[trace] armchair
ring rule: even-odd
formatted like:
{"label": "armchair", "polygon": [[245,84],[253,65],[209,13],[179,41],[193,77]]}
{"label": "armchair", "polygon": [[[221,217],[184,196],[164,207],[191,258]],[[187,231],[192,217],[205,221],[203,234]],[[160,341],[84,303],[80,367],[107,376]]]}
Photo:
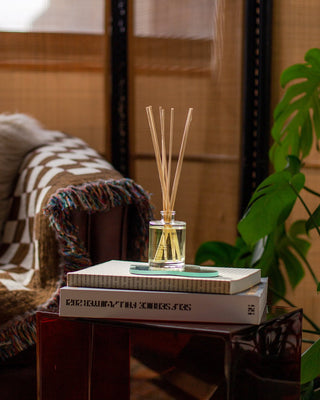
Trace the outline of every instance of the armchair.
{"label": "armchair", "polygon": [[57,311],[59,302],[59,290],[64,283],[67,272],[114,258],[138,260],[144,259],[146,249],[148,220],[152,217],[148,194],[132,180],[124,178],[94,150],[81,140],[59,132],[52,132],[48,143],[29,152],[22,162],[12,198],[12,203],[9,215],[5,223],[0,252],[0,380],[2,399],[36,399],[36,379],[35,348],[36,333],[35,316],[38,310]]}

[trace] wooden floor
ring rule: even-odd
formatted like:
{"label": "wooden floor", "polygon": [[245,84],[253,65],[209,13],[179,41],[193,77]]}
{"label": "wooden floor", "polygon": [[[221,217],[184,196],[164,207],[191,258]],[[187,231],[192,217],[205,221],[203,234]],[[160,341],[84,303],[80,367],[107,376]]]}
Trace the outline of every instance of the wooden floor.
{"label": "wooden floor", "polygon": [[[130,398],[133,400],[149,400],[147,399],[164,400],[183,399],[183,397],[175,391],[177,393],[171,393],[173,392],[172,388],[166,387],[166,386],[160,376],[155,372],[140,363],[135,359],[131,357],[131,376],[130,389],[131,393]],[[179,395],[179,397],[175,396]]]}
{"label": "wooden floor", "polygon": [[[213,385],[209,385],[203,381],[198,379],[191,375],[173,368],[164,369],[161,375],[142,363],[132,356],[130,360],[130,374],[131,378],[130,385],[130,400],[209,400],[216,389]],[[35,400],[36,396],[36,375],[34,366],[35,362],[35,355],[33,351],[25,351],[24,358],[19,364],[18,359],[14,365],[9,364],[2,368],[0,367],[0,400]],[[18,361],[19,370],[15,367]],[[19,380],[19,385],[14,384]],[[220,398],[218,394],[217,400]]]}
{"label": "wooden floor", "polygon": [[175,370],[169,370],[164,374],[161,375],[142,364],[132,356],[131,361],[131,380],[130,387],[131,391],[130,398],[132,400],[209,400],[216,390],[216,386],[206,384],[206,383],[190,375],[182,374]]}

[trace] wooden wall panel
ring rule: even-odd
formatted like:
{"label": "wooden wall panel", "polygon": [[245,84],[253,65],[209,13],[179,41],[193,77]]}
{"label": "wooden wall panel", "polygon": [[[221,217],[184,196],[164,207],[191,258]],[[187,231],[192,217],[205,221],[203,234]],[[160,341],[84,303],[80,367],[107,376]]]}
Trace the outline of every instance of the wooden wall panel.
{"label": "wooden wall panel", "polygon": [[286,68],[295,63],[303,63],[305,54],[307,50],[313,47],[319,47],[319,34],[320,28],[319,24],[320,4],[318,0],[283,0],[279,1],[274,1],[273,10],[273,29],[272,33],[273,37],[272,48],[272,81],[273,105],[282,97],[282,92],[280,89],[280,74]]}
{"label": "wooden wall panel", "polygon": [[239,179],[239,160],[241,137],[241,87],[242,65],[242,2],[226,0],[225,5],[223,39],[223,52],[219,70],[212,70],[212,58],[217,50],[209,39],[197,40],[185,38],[133,38],[131,54],[133,67],[134,119],[132,150],[134,178],[148,190],[153,193],[152,200],[155,205],[155,213],[158,217],[161,207],[161,194],[145,108],[151,104],[158,122],[158,106],[166,108],[168,116],[170,107],[175,107],[175,155],[177,155],[189,106],[194,108],[192,125],[190,129],[176,205],[177,218],[187,222],[187,262],[194,262],[195,252],[202,242],[210,240],[224,240],[234,244],[238,217]]}
{"label": "wooden wall panel", "polygon": [[[169,127],[170,107],[175,107],[175,122],[174,129],[175,139],[174,146],[177,154],[178,152],[189,106],[194,108],[193,117],[186,151],[186,155],[204,155],[217,154],[229,156],[239,155],[240,135],[239,129],[240,111],[239,103],[240,95],[238,91],[222,87],[223,83],[214,82],[209,77],[187,76],[161,76],[153,77],[137,75],[136,80],[136,87],[140,89],[136,91],[135,111],[136,119],[135,153],[153,153],[152,143],[145,108],[145,107],[152,104],[159,134],[159,105],[166,107],[167,125]],[[234,86],[239,85],[234,77]]]}
{"label": "wooden wall panel", "polygon": [[[272,99],[273,109],[283,94],[283,90],[280,87],[280,75],[283,70],[293,64],[298,63],[303,63],[305,54],[311,47],[319,47],[320,25],[319,26],[320,4],[318,0],[307,0],[302,2],[298,0],[283,0],[279,1],[274,1],[273,22],[272,95]],[[303,307],[305,313],[316,321],[320,326],[319,297],[316,293],[315,285],[308,272],[300,285],[293,291],[289,292],[288,297],[294,304]],[[319,179],[320,175],[320,154],[314,148],[311,155],[307,160],[305,171],[306,175],[308,186],[320,191]],[[319,256],[320,258],[320,238],[313,231],[311,235],[312,241],[312,247],[308,259],[320,281]],[[307,219],[307,215],[299,203],[292,213],[291,221],[298,219]],[[317,204],[311,196],[306,196],[308,206],[313,210]],[[309,325],[305,323],[305,329]]]}
{"label": "wooden wall panel", "polygon": [[[79,137],[85,140],[93,147],[110,158],[110,151],[109,147],[110,135],[108,127],[110,90],[107,84],[110,75],[109,60],[105,58],[105,54],[109,54],[109,44],[106,35],[53,33],[45,32],[0,32],[1,45],[0,66],[0,112],[12,113],[16,112],[27,113],[35,117],[47,128],[60,130]],[[106,21],[109,21],[109,7],[105,8]]]}
{"label": "wooden wall panel", "polygon": [[38,119],[47,129],[60,130],[83,139],[101,153],[106,153],[106,142],[104,108],[104,78],[102,72],[81,72],[29,71],[0,69],[0,112],[12,113],[19,112],[29,114]]}

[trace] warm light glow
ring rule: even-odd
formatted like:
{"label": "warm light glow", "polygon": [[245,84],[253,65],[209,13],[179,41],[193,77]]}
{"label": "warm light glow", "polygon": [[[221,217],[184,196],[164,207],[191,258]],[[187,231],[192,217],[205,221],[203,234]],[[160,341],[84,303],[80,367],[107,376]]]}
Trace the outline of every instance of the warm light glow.
{"label": "warm light glow", "polygon": [[134,31],[136,36],[155,37],[167,37],[203,39],[211,39],[213,34],[213,17],[218,0],[134,0]]}
{"label": "warm light glow", "polygon": [[47,8],[50,1],[48,0],[12,0],[8,1],[4,1],[0,2],[0,31],[30,31],[33,23]]}
{"label": "warm light glow", "polygon": [[104,0],[6,0],[0,1],[0,31],[15,32],[26,32],[30,31],[37,32],[63,32],[86,33],[100,34],[104,32]]}

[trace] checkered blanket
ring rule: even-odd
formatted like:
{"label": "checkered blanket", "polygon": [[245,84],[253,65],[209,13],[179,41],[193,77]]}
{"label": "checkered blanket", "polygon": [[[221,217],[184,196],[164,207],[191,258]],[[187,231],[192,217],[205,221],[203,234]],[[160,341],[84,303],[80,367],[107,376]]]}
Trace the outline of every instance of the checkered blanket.
{"label": "checkered blanket", "polygon": [[132,204],[137,212],[131,213],[133,220],[129,221],[131,242],[129,241],[128,256],[132,259],[142,259],[145,251],[147,234],[147,225],[151,215],[148,196],[141,187],[129,179],[125,179],[106,161],[94,150],[89,147],[80,139],[68,136],[60,132],[52,132],[52,140],[45,146],[37,148],[28,155],[21,166],[18,179],[13,197],[10,215],[5,225],[3,237],[0,247],[0,359],[5,359],[26,348],[35,341],[35,311],[40,310],[57,310],[60,288],[68,271],[89,266],[92,262],[77,234],[77,227],[72,224],[70,217],[72,210],[84,210],[88,213],[106,211],[115,206]]}

